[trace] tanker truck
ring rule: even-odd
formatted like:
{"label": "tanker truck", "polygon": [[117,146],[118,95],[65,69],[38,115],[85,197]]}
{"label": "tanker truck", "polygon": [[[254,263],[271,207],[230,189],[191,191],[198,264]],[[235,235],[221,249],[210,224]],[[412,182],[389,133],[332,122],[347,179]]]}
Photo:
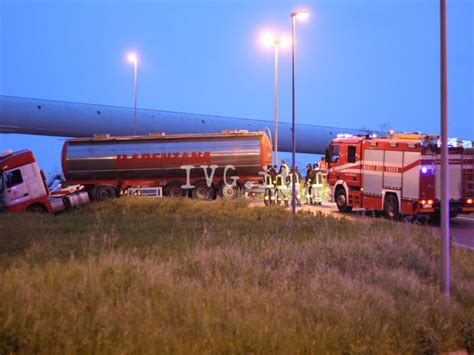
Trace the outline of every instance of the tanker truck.
{"label": "tanker truck", "polygon": [[7,152],[0,155],[0,208],[11,212],[36,211],[58,212],[68,207],[86,203],[90,200],[101,201],[120,196],[137,187],[149,188],[156,187],[162,188],[164,195],[172,197],[183,197],[188,196],[196,199],[209,200],[219,197],[230,199],[239,197],[244,190],[262,183],[262,172],[271,161],[271,141],[264,132],[233,131],[224,131],[220,133],[167,135],[163,133],[151,134],[147,136],[127,136],[113,137],[106,135],[66,140],[63,146],[61,159],[64,179],[61,183],[61,190],[52,193],[49,189],[34,157],[32,151]]}

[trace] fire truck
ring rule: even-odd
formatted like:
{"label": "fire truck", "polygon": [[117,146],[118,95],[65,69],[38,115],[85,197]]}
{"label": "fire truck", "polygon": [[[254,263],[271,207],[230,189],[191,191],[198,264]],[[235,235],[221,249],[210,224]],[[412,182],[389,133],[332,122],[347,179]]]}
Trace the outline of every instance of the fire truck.
{"label": "fire truck", "polygon": [[[391,132],[384,138],[368,136],[343,137],[334,139],[328,146],[325,159],[328,165],[328,182],[338,209],[342,212],[349,212],[354,208],[363,208],[376,211],[382,211],[387,218],[394,219],[404,216],[440,215],[440,187],[441,159],[438,136],[417,133],[413,134],[395,133]],[[454,217],[461,213],[474,213],[474,148],[458,147],[449,147],[449,176],[450,216]]]}
{"label": "fire truck", "polygon": [[62,156],[62,166],[64,179],[61,183],[61,190],[51,192],[46,183],[44,175],[40,170],[32,152],[27,150],[18,152],[6,151],[0,155],[0,209],[12,212],[33,211],[58,212],[68,207],[86,203],[90,200],[100,201],[116,197],[138,189],[158,188],[171,197],[187,196],[203,200],[213,199],[217,196],[230,199],[239,197],[243,191],[261,183],[263,179],[261,173],[271,161],[271,141],[264,132],[233,131],[223,131],[222,133],[169,135],[163,133],[146,136],[114,137],[100,136],[67,140],[63,145]]}

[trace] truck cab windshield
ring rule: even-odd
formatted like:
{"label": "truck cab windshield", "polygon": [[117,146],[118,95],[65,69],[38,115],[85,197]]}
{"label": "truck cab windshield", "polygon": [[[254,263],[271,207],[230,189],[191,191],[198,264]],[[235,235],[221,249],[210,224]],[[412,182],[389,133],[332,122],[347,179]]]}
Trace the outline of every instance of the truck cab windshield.
{"label": "truck cab windshield", "polygon": [[0,177],[0,193],[2,193],[4,189],[4,185],[3,183],[4,177],[3,179],[3,174],[1,174]]}
{"label": "truck cab windshield", "polygon": [[330,146],[329,155],[329,162],[332,163],[339,163],[340,146],[338,145],[332,145]]}

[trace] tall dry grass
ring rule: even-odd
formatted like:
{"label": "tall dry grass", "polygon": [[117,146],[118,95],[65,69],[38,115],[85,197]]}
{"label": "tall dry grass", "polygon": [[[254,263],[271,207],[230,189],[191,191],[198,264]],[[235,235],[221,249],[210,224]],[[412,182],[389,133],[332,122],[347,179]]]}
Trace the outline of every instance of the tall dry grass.
{"label": "tall dry grass", "polygon": [[276,207],[251,209],[242,201],[201,203],[185,199],[156,201],[130,198],[102,204],[95,204],[58,216],[0,215],[0,352],[81,353],[319,353],[433,353],[464,348],[474,352],[474,254],[454,248],[452,256],[452,304],[448,308],[438,288],[439,270],[439,251],[437,243],[427,228],[372,219],[355,222],[301,213],[293,221],[285,210]]}

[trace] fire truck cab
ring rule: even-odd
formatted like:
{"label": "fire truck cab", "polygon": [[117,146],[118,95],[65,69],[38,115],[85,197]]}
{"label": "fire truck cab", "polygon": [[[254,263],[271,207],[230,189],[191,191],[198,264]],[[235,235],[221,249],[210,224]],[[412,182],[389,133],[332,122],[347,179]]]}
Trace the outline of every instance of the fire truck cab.
{"label": "fire truck cab", "polygon": [[45,181],[44,175],[40,170],[36,161],[31,151],[24,150],[13,153],[10,149],[0,154],[0,209],[6,210],[12,212],[32,211],[37,212],[41,211],[51,213],[52,211],[48,197],[49,191]]}
{"label": "fire truck cab", "polygon": [[[331,142],[326,151],[326,161],[328,165],[328,181],[338,208],[341,212],[349,212],[355,207],[384,212],[387,218],[394,219],[404,215],[435,215],[440,213],[440,153],[437,136],[418,134],[391,134],[384,138],[378,138],[369,136],[343,137],[335,139]],[[449,147],[450,211],[452,218],[460,213],[474,213],[474,152],[473,148]]]}

